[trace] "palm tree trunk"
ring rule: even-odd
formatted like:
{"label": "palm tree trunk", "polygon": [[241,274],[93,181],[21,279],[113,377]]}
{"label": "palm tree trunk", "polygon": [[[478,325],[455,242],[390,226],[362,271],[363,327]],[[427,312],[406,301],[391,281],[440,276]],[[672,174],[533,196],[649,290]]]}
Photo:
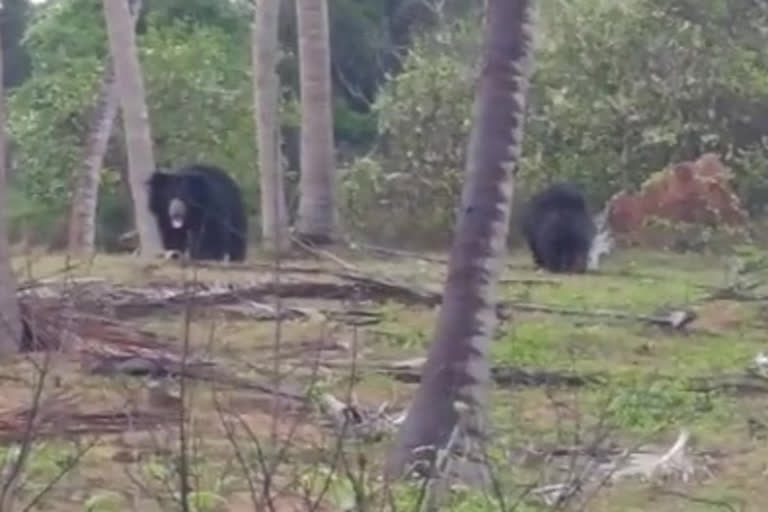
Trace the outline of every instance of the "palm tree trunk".
{"label": "palm tree trunk", "polygon": [[390,478],[399,475],[407,463],[417,457],[412,450],[424,446],[444,448],[460,418],[454,403],[461,402],[468,406],[468,433],[477,438],[482,436],[489,378],[488,352],[496,318],[495,308],[496,298],[495,287],[503,265],[515,174],[521,148],[522,128],[529,77],[532,68],[533,0],[488,0],[486,10],[486,30],[483,61],[475,98],[473,128],[469,143],[461,211],[450,257],[443,301],[434,337],[423,372],[421,383],[388,460],[387,473]]}
{"label": "palm tree trunk", "polygon": [[162,247],[158,229],[155,221],[149,210],[148,199],[147,182],[155,167],[149,120],[146,103],[146,97],[128,3],[124,0],[103,0],[104,11],[109,41],[110,52],[114,65],[116,83],[121,109],[126,141],[131,192],[133,200],[136,226],[139,236],[142,257],[152,256],[162,251]]}
{"label": "palm tree trunk", "polygon": [[254,83],[254,109],[257,134],[261,197],[262,233],[264,245],[269,250],[282,253],[290,248],[289,228],[285,197],[280,151],[278,121],[279,89],[279,80],[276,71],[278,52],[278,42],[277,27],[279,15],[279,0],[259,0],[254,16],[252,28],[252,60]]}
{"label": "palm tree trunk", "polygon": [[299,187],[300,197],[297,224],[297,235],[304,240],[315,243],[329,243],[332,239],[334,224],[334,185],[335,164],[331,93],[329,26],[327,0],[296,0],[298,26],[302,124],[300,156],[301,174]]}
{"label": "palm tree trunk", "polygon": [[3,83],[3,68],[2,49],[0,46],[0,356],[5,356],[17,352],[20,346],[22,329],[20,310],[16,292],[17,288],[11,265],[8,235],[6,203],[7,199],[6,166],[6,150],[7,142],[5,112],[5,93]]}
{"label": "palm tree trunk", "polygon": [[[102,165],[119,107],[119,99],[112,59],[108,56],[106,60],[100,88],[94,107],[84,153],[84,158],[75,178],[71,209],[68,245],[71,256],[87,257],[94,252],[95,238],[95,224]],[[130,0],[134,31],[141,9],[141,0]]]}

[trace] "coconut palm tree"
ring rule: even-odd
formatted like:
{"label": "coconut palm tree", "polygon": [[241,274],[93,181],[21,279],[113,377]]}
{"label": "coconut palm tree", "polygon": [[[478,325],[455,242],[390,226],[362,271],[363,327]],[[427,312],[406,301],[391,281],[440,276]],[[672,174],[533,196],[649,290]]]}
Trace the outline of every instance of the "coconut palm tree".
{"label": "coconut palm tree", "polygon": [[278,116],[279,96],[279,80],[276,70],[278,55],[278,37],[277,28],[279,16],[279,0],[258,0],[252,26],[252,59],[254,86],[254,110],[257,133],[261,196],[262,234],[265,248],[281,254],[290,248],[289,225],[285,197],[279,138],[279,120]]}
{"label": "coconut palm tree", "polygon": [[[119,98],[112,59],[108,56],[105,63],[100,89],[93,108],[89,132],[84,151],[83,160],[76,174],[74,185],[69,227],[68,248],[71,255],[87,257],[93,253],[95,241],[95,223],[102,166],[116,115],[119,109]],[[141,0],[130,0],[134,29],[141,9]]]}
{"label": "coconut palm tree", "polygon": [[7,141],[5,115],[5,93],[3,83],[3,71],[2,48],[0,48],[0,355],[7,355],[18,351],[21,339],[21,318],[19,305],[16,293],[16,283],[12,272],[9,247],[6,206],[7,195],[6,176],[6,147]]}
{"label": "coconut palm tree", "polygon": [[149,119],[146,103],[146,95],[138,55],[134,27],[127,0],[103,0],[103,6],[109,43],[109,48],[114,67],[117,88],[125,134],[128,160],[130,189],[133,200],[136,228],[139,234],[140,249],[142,256],[152,256],[162,251],[161,240],[156,222],[149,210],[147,182],[155,167]]}
{"label": "coconut palm tree", "polygon": [[300,155],[301,175],[299,187],[300,194],[296,233],[299,238],[315,243],[328,243],[332,241],[334,225],[334,190],[335,160],[331,101],[330,48],[328,10],[327,0],[296,0],[298,26],[302,124]]}
{"label": "coconut palm tree", "polygon": [[387,464],[387,473],[390,478],[400,474],[408,462],[415,458],[414,449],[422,447],[444,448],[460,418],[456,403],[467,404],[468,434],[482,435],[489,377],[488,353],[492,333],[496,323],[496,285],[503,266],[515,175],[521,149],[522,129],[529,78],[532,68],[533,0],[487,0],[484,50],[475,97],[472,132],[470,137],[458,227],[451,251],[441,310],[419,388],[398,435]]}

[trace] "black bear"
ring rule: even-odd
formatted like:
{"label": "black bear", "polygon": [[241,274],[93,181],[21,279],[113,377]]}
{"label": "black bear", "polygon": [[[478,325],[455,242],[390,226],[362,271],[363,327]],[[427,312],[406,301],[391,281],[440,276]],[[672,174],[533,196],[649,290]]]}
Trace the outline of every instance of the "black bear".
{"label": "black bear", "polygon": [[562,183],[556,183],[534,195],[523,210],[521,222],[523,234],[532,253],[534,261],[538,266],[555,273],[582,273],[586,271],[591,244],[596,234],[596,227],[593,219],[588,210],[584,197],[575,187]]}
{"label": "black bear", "polygon": [[247,237],[247,219],[239,187],[229,175],[219,168],[203,164],[192,164],[181,168],[171,173],[155,171],[148,181],[149,193],[149,208],[156,220],[165,250],[183,252],[189,251],[190,258],[197,260],[223,260],[227,255],[230,261],[243,261],[246,255]]}

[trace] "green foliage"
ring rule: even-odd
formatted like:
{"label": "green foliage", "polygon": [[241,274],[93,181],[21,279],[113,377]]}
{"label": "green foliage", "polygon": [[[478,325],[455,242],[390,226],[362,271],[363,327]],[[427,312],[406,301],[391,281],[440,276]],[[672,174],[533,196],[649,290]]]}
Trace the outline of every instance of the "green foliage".
{"label": "green foliage", "polygon": [[[543,5],[516,198],[518,204],[532,189],[559,178],[582,184],[594,209],[620,188],[633,188],[669,162],[694,157],[705,151],[719,151],[734,170],[736,188],[752,214],[764,215],[768,197],[768,59],[765,55],[767,13],[757,4],[707,0],[703,4],[687,0],[560,0]],[[443,18],[411,2],[332,0],[330,8],[335,133],[341,161],[375,147],[372,153],[347,165],[340,185],[344,219],[350,228],[380,240],[425,245],[445,244],[451,237],[464,166],[481,35],[480,16],[464,2],[447,1]],[[250,208],[257,209],[258,183],[251,105],[249,22],[252,6],[250,1],[160,0],[146,4],[139,28],[139,45],[158,164],[175,166],[194,160],[207,160],[232,170],[243,183]],[[9,125],[13,151],[12,187],[46,224],[67,209],[72,169],[79,164],[89,115],[106,53],[106,40],[100,0],[58,0],[36,8],[23,43],[32,63],[31,78],[9,95]],[[279,68],[283,85],[282,121],[290,166],[297,167],[298,73],[294,8],[287,2],[280,32],[283,53]],[[119,195],[125,192],[106,188],[105,193]]]}
{"label": "green foliage", "polygon": [[179,21],[195,26],[205,26],[219,29],[226,33],[245,40],[247,36],[249,28],[253,3],[249,0],[232,0],[223,2],[219,0],[153,0],[144,4],[147,22],[156,27],[171,25]]}
{"label": "green foliage", "polygon": [[[380,93],[374,106],[378,119],[383,149],[377,159],[363,158],[353,163],[346,171],[342,185],[350,228],[376,233],[385,240],[416,241],[423,243],[444,243],[452,230],[457,197],[460,190],[466,141],[470,127],[470,102],[474,71],[472,55],[465,48],[474,48],[478,32],[472,22],[460,21],[441,31],[417,40],[403,65],[403,69]],[[463,51],[465,59],[456,54]]]}
{"label": "green foliage", "polygon": [[735,182],[737,195],[743,200],[748,211],[760,217],[768,215],[768,176],[768,137],[763,137],[760,142],[745,147],[735,152],[732,160],[734,171],[737,177]]}
{"label": "green foliage", "polygon": [[[36,495],[41,492],[49,490],[62,476],[73,470],[75,465],[74,460],[78,456],[77,449],[71,445],[59,442],[38,442],[34,440],[28,447],[29,452],[21,468],[19,479],[21,485],[18,491],[19,495],[27,497]],[[0,460],[5,468],[14,467],[22,450],[19,443],[0,447]]]}
{"label": "green foliage", "polygon": [[350,143],[357,146],[364,146],[375,140],[377,133],[377,120],[374,113],[361,113],[354,110],[348,106],[345,102],[337,100],[334,104],[333,114],[334,118],[335,137],[338,141]]}
{"label": "green foliage", "polygon": [[730,253],[735,244],[747,242],[751,239],[744,228],[727,226],[714,226],[681,222],[672,222],[667,219],[655,217],[650,217],[644,222],[650,246],[661,247],[679,252],[719,252],[723,250]]}
{"label": "green foliage", "polygon": [[38,10],[26,32],[24,45],[32,57],[33,69],[39,74],[68,69],[72,58],[89,58],[101,61],[107,55],[107,39],[101,0],[59,0],[48,4]]}
{"label": "green foliage", "polygon": [[693,158],[708,150],[723,153],[735,170],[737,186],[754,213],[760,213],[753,206],[764,202],[764,187],[756,186],[765,179],[743,158],[731,158],[754,146],[768,127],[767,118],[756,106],[766,103],[766,60],[751,48],[764,45],[766,36],[757,29],[756,20],[765,19],[763,9],[714,0],[706,2],[708,10],[684,1],[642,0],[591,5],[584,1],[562,3],[561,8],[552,12],[540,45],[526,136],[526,160],[522,178],[526,184],[566,177],[585,186],[596,205],[621,187],[636,187],[650,175],[672,161]]}
{"label": "green foliage", "polygon": [[[654,172],[675,161],[694,158],[707,151],[718,151],[733,169],[737,189],[752,214],[763,214],[768,192],[765,163],[768,156],[763,138],[768,135],[768,60],[762,50],[768,39],[761,27],[768,15],[760,5],[708,0],[706,10],[687,0],[644,0],[603,2],[572,0],[542,9],[516,199],[523,199],[532,190],[555,180],[568,180],[583,186],[595,210],[620,188],[635,188]],[[403,240],[403,231],[423,242],[450,236],[469,131],[468,125],[480,25],[472,17],[419,38],[404,61],[403,72],[384,87],[376,102],[382,146],[375,155],[351,165],[345,183],[349,211],[357,216],[366,204],[367,220],[355,219],[377,238]]]}
{"label": "green foliage", "polygon": [[566,363],[567,347],[563,347],[564,343],[570,340],[564,336],[558,325],[554,323],[543,320],[537,323],[530,323],[514,326],[513,330],[505,332],[502,338],[492,345],[493,361],[500,361],[506,364],[536,368],[549,367],[558,363]]}
{"label": "green foliage", "polygon": [[104,490],[92,494],[84,503],[84,508],[86,512],[118,512],[125,509],[126,504],[124,499],[119,493],[112,491]]}
{"label": "green foliage", "polygon": [[[192,511],[197,512],[212,512],[226,506],[227,502],[224,496],[232,492],[239,480],[233,476],[222,473],[220,467],[213,462],[211,457],[196,453],[195,455],[187,454],[190,471],[197,476],[195,480],[195,490],[190,491],[187,497]],[[181,493],[177,489],[168,487],[170,482],[175,482],[179,479],[177,461],[168,458],[158,457],[152,457],[140,465],[140,479],[147,488],[161,496],[170,490],[176,503],[181,502]]]}
{"label": "green foliage", "polygon": [[[220,165],[234,174],[244,189],[250,191],[257,190],[256,155],[252,108],[252,92],[249,74],[249,47],[237,45],[227,34],[214,27],[195,27],[183,22],[176,22],[161,28],[151,26],[141,40],[141,55],[143,70],[146,78],[147,98],[158,165],[173,167],[194,161],[205,161]],[[256,194],[245,194],[246,201],[253,199]]]}
{"label": "green foliage", "polygon": [[8,123],[9,134],[15,144],[13,154],[15,172],[11,177],[12,183],[20,188],[27,197],[42,204],[61,205],[68,200],[70,190],[69,183],[71,171],[77,164],[81,154],[82,141],[87,131],[87,122],[85,114],[96,95],[101,67],[99,59],[92,57],[72,57],[66,69],[55,70],[49,73],[34,72],[31,78],[10,95],[8,103],[9,114]]}
{"label": "green foliage", "polygon": [[133,226],[133,220],[132,204],[129,192],[126,186],[118,182],[119,178],[119,173],[111,169],[107,169],[102,175],[102,179],[97,207],[97,216],[95,230],[95,242],[97,246],[107,251],[115,251],[120,249],[119,239],[121,235],[131,230]]}
{"label": "green foliage", "polygon": [[669,428],[678,423],[689,423],[703,414],[712,411],[713,403],[709,396],[692,392],[688,389],[689,383],[683,379],[677,381],[649,377],[629,377],[619,385],[610,386],[612,395],[607,411],[613,422],[622,427],[641,432],[646,432]]}
{"label": "green foliage", "polygon": [[[88,127],[88,118],[100,84],[106,45],[102,11],[98,0],[62,0],[42,9],[27,33],[27,44],[34,62],[33,76],[9,97],[9,131],[14,143],[11,182],[17,196],[16,205],[27,205],[22,211],[11,206],[11,219],[49,226],[54,215],[60,217],[67,211],[70,196],[72,171],[79,166]],[[247,190],[256,191],[255,140],[253,126],[249,47],[244,33],[229,33],[218,27],[198,25],[195,20],[169,23],[162,10],[146,24],[144,35],[139,38],[141,59],[158,165],[178,166],[195,160],[215,163],[233,172]],[[119,234],[130,228],[130,204],[123,188],[116,188],[119,174],[107,169],[104,181],[97,231],[100,243],[112,248]],[[115,124],[115,137],[122,140],[122,125]],[[245,193],[246,202],[251,203],[256,193]]]}

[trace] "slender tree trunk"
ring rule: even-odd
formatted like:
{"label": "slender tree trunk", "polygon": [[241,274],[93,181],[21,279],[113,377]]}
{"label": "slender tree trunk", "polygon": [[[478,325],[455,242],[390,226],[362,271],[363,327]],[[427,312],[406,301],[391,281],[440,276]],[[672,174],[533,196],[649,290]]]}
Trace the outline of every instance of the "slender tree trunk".
{"label": "slender tree trunk", "polygon": [[[78,171],[74,183],[69,230],[68,247],[71,256],[87,257],[94,253],[96,216],[102,166],[119,106],[119,98],[112,59],[108,56],[106,60],[100,88],[94,107],[84,153],[83,161]],[[134,30],[141,8],[141,0],[130,0]]]}
{"label": "slender tree trunk", "polygon": [[329,26],[327,0],[296,0],[298,25],[302,123],[300,156],[301,174],[299,189],[300,197],[297,224],[297,235],[303,239],[316,243],[328,243],[332,241],[334,225],[334,206],[335,166],[331,87]]}
{"label": "slender tree trunk", "polygon": [[482,437],[489,377],[488,352],[495,323],[496,284],[503,266],[514,182],[521,146],[522,128],[529,77],[532,68],[533,0],[487,0],[483,64],[476,92],[473,116],[474,121],[469,143],[460,217],[450,257],[443,301],[435,334],[423,372],[421,383],[387,462],[387,473],[390,478],[399,475],[407,463],[417,457],[412,451],[419,447],[444,448],[460,418],[454,404],[461,401],[468,406],[468,433]]}
{"label": "slender tree trunk", "polygon": [[3,58],[6,68],[4,72],[5,88],[11,88],[18,86],[28,77],[30,70],[30,59],[27,50],[22,43],[30,15],[30,7],[29,0],[3,0],[2,16],[0,20],[0,32],[2,32]]}
{"label": "slender tree trunk", "polygon": [[114,65],[116,83],[121,109],[126,141],[131,191],[133,200],[136,228],[139,234],[141,255],[145,257],[151,257],[162,251],[162,247],[158,229],[155,221],[149,210],[148,199],[147,182],[155,167],[149,120],[146,103],[146,97],[130,10],[126,0],[103,0],[104,11],[109,41],[110,52]]}
{"label": "slender tree trunk", "polygon": [[6,148],[7,142],[5,112],[5,89],[3,85],[3,69],[2,49],[0,46],[0,356],[8,355],[18,351],[21,340],[21,316],[16,291],[17,289],[11,266],[7,224],[8,220],[6,208],[7,200],[7,189]]}
{"label": "slender tree trunk", "polygon": [[254,108],[257,133],[261,196],[262,234],[266,249],[282,253],[290,248],[289,228],[285,197],[282,167],[282,159],[280,154],[278,109],[279,103],[279,80],[276,71],[278,52],[277,26],[279,15],[279,0],[258,0],[252,27],[252,60],[254,83]]}

